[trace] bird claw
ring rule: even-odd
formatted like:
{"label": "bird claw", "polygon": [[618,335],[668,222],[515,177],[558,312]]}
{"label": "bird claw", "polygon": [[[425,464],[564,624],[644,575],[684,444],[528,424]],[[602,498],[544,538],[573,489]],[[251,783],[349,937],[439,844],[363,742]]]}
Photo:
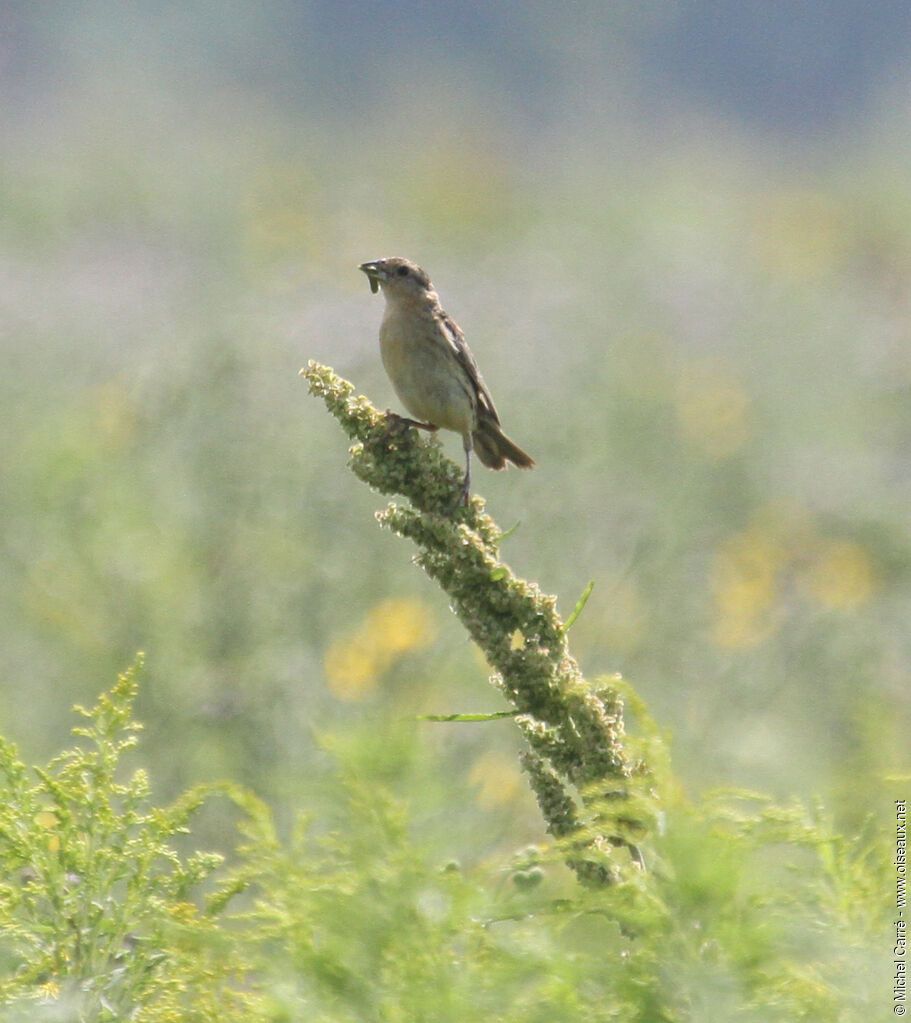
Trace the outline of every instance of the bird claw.
{"label": "bird claw", "polygon": [[435,432],[440,428],[433,424],[420,421],[402,416],[387,409],[385,412],[385,416],[387,423],[385,431],[381,438],[385,439],[392,435],[406,431],[410,427],[421,429],[431,432]]}
{"label": "bird claw", "polygon": [[409,426],[413,425],[413,421],[394,413],[387,409],[385,412],[386,426],[382,433],[377,437],[373,439],[372,444],[377,444],[384,443],[392,437],[405,432]]}

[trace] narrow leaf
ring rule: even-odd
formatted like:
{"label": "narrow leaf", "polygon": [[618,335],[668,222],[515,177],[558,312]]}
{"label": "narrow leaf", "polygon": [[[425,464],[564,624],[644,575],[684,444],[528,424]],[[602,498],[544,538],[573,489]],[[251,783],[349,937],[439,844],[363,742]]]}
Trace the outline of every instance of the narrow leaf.
{"label": "narrow leaf", "polygon": [[416,717],[415,720],[422,721],[445,722],[478,722],[494,720],[505,718],[514,717],[520,712],[516,711],[500,711],[502,712],[480,713],[471,713],[440,715],[421,715]]}
{"label": "narrow leaf", "polygon": [[580,615],[592,592],[595,584],[593,579],[591,580],[577,602],[572,612],[562,628],[565,634],[572,626]]}
{"label": "narrow leaf", "polygon": [[511,536],[521,527],[521,520],[517,520],[513,525],[501,533],[497,541],[499,543]]}

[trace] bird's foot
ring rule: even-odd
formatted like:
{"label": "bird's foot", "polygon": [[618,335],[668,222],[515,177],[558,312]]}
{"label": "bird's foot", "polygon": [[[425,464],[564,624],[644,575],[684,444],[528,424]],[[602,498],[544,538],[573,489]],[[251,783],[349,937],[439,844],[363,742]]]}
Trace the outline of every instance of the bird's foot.
{"label": "bird's foot", "polygon": [[398,432],[401,432],[410,427],[425,430],[429,432],[435,432],[440,428],[432,423],[420,421],[406,417],[401,416],[387,409],[385,412],[387,423],[386,431],[384,436],[388,436]]}
{"label": "bird's foot", "polygon": [[374,438],[368,443],[368,447],[384,444],[391,438],[406,432],[408,428],[413,427],[433,432],[437,430],[437,426],[401,416],[387,409],[385,413],[386,426],[383,432]]}

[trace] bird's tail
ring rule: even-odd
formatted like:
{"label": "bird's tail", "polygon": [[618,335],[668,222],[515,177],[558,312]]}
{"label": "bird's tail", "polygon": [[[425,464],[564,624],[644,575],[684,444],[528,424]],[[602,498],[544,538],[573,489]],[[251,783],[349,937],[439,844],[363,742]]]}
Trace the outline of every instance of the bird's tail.
{"label": "bird's tail", "polygon": [[485,417],[479,419],[476,429],[472,433],[473,448],[484,465],[492,469],[499,470],[505,468],[507,460],[522,469],[532,468],[535,464],[534,460],[524,451],[508,438],[494,419]]}

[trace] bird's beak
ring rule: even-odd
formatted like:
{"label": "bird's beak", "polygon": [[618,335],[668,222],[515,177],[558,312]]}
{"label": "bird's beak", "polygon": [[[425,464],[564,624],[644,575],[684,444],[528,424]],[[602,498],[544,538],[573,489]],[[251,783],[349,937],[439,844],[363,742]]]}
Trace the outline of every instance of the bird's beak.
{"label": "bird's beak", "polygon": [[367,275],[370,283],[371,292],[375,294],[379,291],[380,281],[385,279],[386,275],[382,265],[382,261],[369,261],[360,265],[359,269]]}

